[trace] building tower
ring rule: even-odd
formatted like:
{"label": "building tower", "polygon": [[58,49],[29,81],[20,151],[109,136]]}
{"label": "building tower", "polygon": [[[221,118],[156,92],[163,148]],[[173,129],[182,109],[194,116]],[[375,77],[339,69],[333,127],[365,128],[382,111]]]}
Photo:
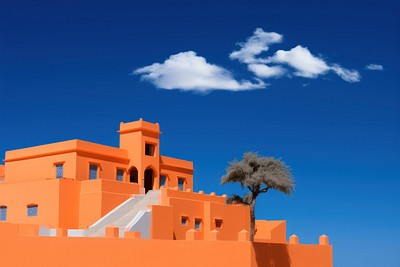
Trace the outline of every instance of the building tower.
{"label": "building tower", "polygon": [[160,157],[159,144],[160,128],[158,123],[155,124],[143,121],[141,117],[139,121],[124,123],[120,122],[120,128],[119,132],[120,136],[120,148],[128,151],[129,163],[127,170],[127,175],[129,182],[137,183],[144,188],[146,192],[154,188],[158,188],[159,184]]}

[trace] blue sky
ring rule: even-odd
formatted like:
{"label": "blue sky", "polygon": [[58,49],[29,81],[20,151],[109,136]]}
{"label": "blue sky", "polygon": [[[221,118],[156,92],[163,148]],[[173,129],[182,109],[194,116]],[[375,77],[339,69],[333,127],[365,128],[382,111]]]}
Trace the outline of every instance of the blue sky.
{"label": "blue sky", "polygon": [[127,122],[140,118],[161,124],[161,154],[192,160],[195,164],[195,189],[221,194],[239,192],[238,186],[222,186],[218,183],[229,161],[248,151],[257,151],[262,155],[280,157],[291,166],[297,186],[292,198],[273,191],[260,198],[256,212],[259,219],[287,219],[288,235],[295,233],[303,243],[316,243],[320,234],[327,234],[334,247],[334,266],[398,266],[399,215],[400,153],[399,31],[399,6],[393,1],[191,1],[114,1],[0,1],[0,113],[2,117],[0,136],[0,155],[8,150],[76,138],[118,147],[117,130],[121,121]]}

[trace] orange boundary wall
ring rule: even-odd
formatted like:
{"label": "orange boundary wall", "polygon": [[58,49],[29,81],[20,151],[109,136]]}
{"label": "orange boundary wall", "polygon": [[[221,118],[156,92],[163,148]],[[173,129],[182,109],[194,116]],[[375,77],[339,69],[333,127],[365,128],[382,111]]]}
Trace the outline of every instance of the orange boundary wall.
{"label": "orange boundary wall", "polygon": [[98,267],[107,266],[170,266],[176,267],[197,266],[211,267],[216,266],[261,267],[332,267],[332,246],[328,244],[328,239],[325,235],[321,236],[319,245],[308,245],[298,244],[298,236],[291,235],[289,243],[278,244],[278,243],[249,242],[249,232],[243,231],[238,234],[238,241],[219,241],[217,237],[212,241],[195,240],[192,230],[187,232],[186,240],[140,240],[140,233],[134,232],[125,232],[125,238],[118,238],[119,232],[117,227],[107,227],[105,238],[88,238],[66,237],[67,233],[66,229],[57,228],[55,237],[38,236],[39,226],[33,225],[19,225],[7,223],[0,223],[0,238],[1,266],[84,266],[94,266]]}
{"label": "orange boundary wall", "polygon": [[56,266],[60,267],[67,266],[81,267],[95,266],[99,267],[104,266],[172,266],[176,267],[199,266],[232,266],[251,267],[251,247],[249,242],[222,241],[218,242],[190,241],[146,240],[122,238],[77,238],[55,237],[3,237],[0,242],[1,258],[1,266]]}
{"label": "orange boundary wall", "polygon": [[254,243],[246,241],[228,241],[148,240],[135,239],[132,234],[132,238],[81,238],[22,236],[3,236],[0,243],[1,259],[2,266],[85,266],[170,266],[179,267],[196,266],[217,267],[226,266],[255,267],[332,267],[332,247],[328,245],[304,245],[282,244]]}

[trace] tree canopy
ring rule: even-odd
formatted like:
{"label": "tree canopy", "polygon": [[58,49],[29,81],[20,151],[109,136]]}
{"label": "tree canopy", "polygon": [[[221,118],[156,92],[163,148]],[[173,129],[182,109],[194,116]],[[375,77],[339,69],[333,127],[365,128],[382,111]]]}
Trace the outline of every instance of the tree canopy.
{"label": "tree canopy", "polygon": [[232,183],[240,183],[242,189],[247,188],[250,192],[244,197],[233,195],[228,201],[228,203],[240,203],[250,205],[251,229],[250,235],[252,241],[254,240],[255,224],[255,209],[256,199],[259,194],[268,192],[269,189],[274,189],[282,192],[286,194],[291,194],[295,187],[294,180],[290,168],[280,159],[276,159],[272,157],[262,157],[257,154],[259,153],[248,152],[243,155],[243,159],[240,161],[235,160],[229,163],[229,165],[226,170],[226,175],[221,177],[221,184]]}

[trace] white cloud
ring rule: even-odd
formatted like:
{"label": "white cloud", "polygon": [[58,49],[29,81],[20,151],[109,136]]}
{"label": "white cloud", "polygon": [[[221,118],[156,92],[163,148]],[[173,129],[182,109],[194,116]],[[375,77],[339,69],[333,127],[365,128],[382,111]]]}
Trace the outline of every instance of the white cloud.
{"label": "white cloud", "polygon": [[344,80],[351,83],[358,82],[361,80],[361,76],[358,71],[354,70],[349,70],[345,68],[342,68],[340,65],[336,64],[332,64],[331,69],[333,71]]}
{"label": "white cloud", "polygon": [[295,69],[294,75],[306,78],[316,78],[321,75],[323,75],[331,71],[335,73],[345,81],[352,83],[361,81],[361,76],[358,71],[354,70],[350,70],[342,67],[338,64],[329,64],[322,59],[316,56],[312,55],[308,48],[299,45],[288,51],[279,50],[271,57],[267,59],[267,62],[286,64]]}
{"label": "white cloud", "polygon": [[222,90],[239,91],[266,88],[266,84],[258,79],[256,84],[249,81],[239,81],[235,80],[230,72],[222,67],[208,63],[204,57],[198,56],[193,51],[189,51],[172,55],[162,63],[155,63],[151,65],[140,68],[134,71],[134,74],[141,75],[141,79],[149,81],[159,88],[171,90],[174,89],[178,89],[188,91],[207,92],[211,90]]}
{"label": "white cloud", "polygon": [[254,73],[257,77],[262,78],[274,78],[272,77],[278,78],[285,74],[286,73],[286,69],[280,66],[268,66],[264,64],[249,64],[248,67],[249,70]]}
{"label": "white cloud", "polygon": [[[283,35],[275,32],[265,32],[262,28],[257,28],[249,38],[244,43],[238,43],[240,49],[230,53],[229,58],[238,61],[247,65],[247,69],[254,74],[253,81],[235,79],[230,71],[220,66],[213,64],[207,62],[205,58],[197,55],[194,51],[182,52],[171,56],[162,63],[155,63],[151,65],[136,69],[133,74],[140,75],[142,80],[146,80],[159,88],[170,90],[177,89],[186,91],[207,92],[213,90],[218,90],[241,91],[266,88],[267,84],[262,80],[273,78],[291,77],[295,76],[314,79],[332,72],[339,76],[342,79],[350,83],[358,82],[362,79],[360,73],[356,70],[347,69],[337,64],[329,63],[319,56],[313,55],[308,48],[299,45],[289,50],[279,50],[264,56],[261,53],[269,51],[271,45],[283,42]],[[382,71],[384,66],[376,64],[368,64],[365,69]],[[303,88],[309,85],[305,82]]]}
{"label": "white cloud", "polygon": [[269,50],[269,45],[282,42],[283,36],[280,34],[273,32],[264,32],[262,28],[257,28],[251,37],[249,37],[245,43],[238,43],[241,48],[240,50],[234,51],[230,54],[230,58],[239,60],[239,61],[247,64],[252,63],[261,62],[254,57],[262,53]]}
{"label": "white cloud", "polygon": [[308,48],[299,45],[288,51],[278,50],[275,55],[267,59],[268,62],[279,63],[286,64],[292,67],[296,70],[294,75],[307,78],[315,78],[321,75],[326,73],[330,68],[325,61],[317,57],[312,55]]}
{"label": "white cloud", "polygon": [[366,69],[368,70],[379,71],[383,71],[384,69],[385,68],[381,65],[377,64],[368,64],[370,65],[366,65]]}

